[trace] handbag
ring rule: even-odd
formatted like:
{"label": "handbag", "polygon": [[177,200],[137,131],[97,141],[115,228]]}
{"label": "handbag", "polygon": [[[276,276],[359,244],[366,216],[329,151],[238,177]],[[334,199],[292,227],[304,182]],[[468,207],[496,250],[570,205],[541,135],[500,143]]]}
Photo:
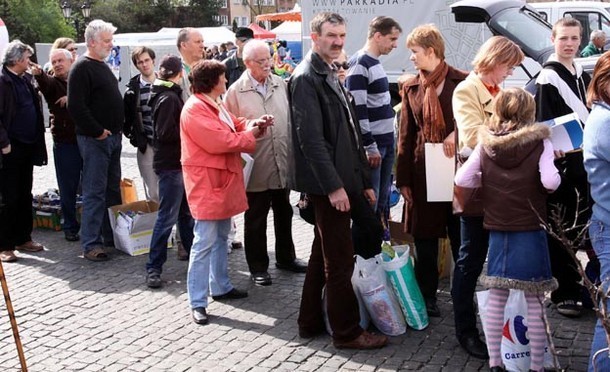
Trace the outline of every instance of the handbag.
{"label": "handbag", "polygon": [[305,221],[310,224],[315,225],[315,217],[313,203],[308,197],[306,193],[301,193],[300,198],[296,206],[298,209],[300,217]]}
{"label": "handbag", "polygon": [[[454,184],[453,197],[452,201],[453,213],[456,215],[468,217],[483,216],[484,212],[482,194],[482,188],[471,188],[461,187]],[[459,143],[457,126],[454,131],[455,135],[456,161],[456,171],[465,163],[466,159],[457,153],[457,146]]]}

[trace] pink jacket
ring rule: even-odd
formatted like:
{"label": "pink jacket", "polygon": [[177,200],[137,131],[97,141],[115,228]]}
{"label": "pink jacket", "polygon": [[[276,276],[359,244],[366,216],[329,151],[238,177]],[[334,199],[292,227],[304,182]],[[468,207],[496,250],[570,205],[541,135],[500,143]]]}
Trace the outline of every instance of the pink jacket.
{"label": "pink jacket", "polygon": [[180,122],[181,136],[181,158],[185,188],[188,202],[193,217],[197,220],[219,220],[229,218],[246,210],[248,206],[245,191],[241,156],[240,152],[254,152],[256,144],[256,139],[250,131],[246,131],[246,120],[242,118],[238,119],[230,113],[234,125],[235,131],[219,118],[219,109],[208,99],[201,94],[195,94],[190,97],[185,104],[181,114]]}

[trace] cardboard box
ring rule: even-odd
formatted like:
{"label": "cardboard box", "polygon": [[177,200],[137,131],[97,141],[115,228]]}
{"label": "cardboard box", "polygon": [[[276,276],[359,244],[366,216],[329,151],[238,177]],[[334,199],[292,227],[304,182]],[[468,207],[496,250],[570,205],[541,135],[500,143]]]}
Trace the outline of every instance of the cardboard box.
{"label": "cardboard box", "polygon": [[48,229],[56,231],[62,231],[61,216],[61,210],[57,208],[38,209],[32,208],[33,220],[33,228],[37,228]]}
{"label": "cardboard box", "polygon": [[[158,204],[152,201],[138,201],[136,202],[118,205],[108,208],[110,222],[113,232],[115,247],[120,250],[132,256],[149,253],[153,229],[156,221],[159,207]],[[129,212],[137,212],[137,214],[130,216],[125,215]]]}

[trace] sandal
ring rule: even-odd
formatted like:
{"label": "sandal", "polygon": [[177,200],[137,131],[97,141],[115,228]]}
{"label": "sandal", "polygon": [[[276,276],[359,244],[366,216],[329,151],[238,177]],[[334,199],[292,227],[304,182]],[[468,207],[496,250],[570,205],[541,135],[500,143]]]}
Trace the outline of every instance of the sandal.
{"label": "sandal", "polygon": [[109,258],[108,254],[100,247],[96,247],[89,251],[84,253],[84,258],[89,259],[87,260],[98,262],[103,261],[107,261]]}

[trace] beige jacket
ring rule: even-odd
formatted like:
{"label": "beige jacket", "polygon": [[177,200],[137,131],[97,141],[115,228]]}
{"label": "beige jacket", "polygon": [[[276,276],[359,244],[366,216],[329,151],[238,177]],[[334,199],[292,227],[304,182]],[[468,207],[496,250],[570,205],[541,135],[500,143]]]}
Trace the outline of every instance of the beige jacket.
{"label": "beige jacket", "polygon": [[459,137],[458,151],[461,151],[465,146],[474,149],[478,141],[478,129],[492,114],[494,98],[477,75],[472,71],[456,88],[453,94],[452,103],[454,116],[458,130],[458,139]]}
{"label": "beige jacket", "polygon": [[244,72],[238,80],[230,87],[225,95],[224,100],[226,106],[230,112],[239,117],[243,117],[247,119],[255,119],[266,114],[274,115],[274,126],[268,128],[265,135],[257,139],[256,150],[253,155],[254,163],[250,179],[246,189],[247,192],[259,192],[269,190],[284,189],[288,186],[286,180],[288,168],[288,148],[289,108],[286,83],[279,77],[272,74],[267,80],[267,90],[265,98],[253,86],[249,73]]}

